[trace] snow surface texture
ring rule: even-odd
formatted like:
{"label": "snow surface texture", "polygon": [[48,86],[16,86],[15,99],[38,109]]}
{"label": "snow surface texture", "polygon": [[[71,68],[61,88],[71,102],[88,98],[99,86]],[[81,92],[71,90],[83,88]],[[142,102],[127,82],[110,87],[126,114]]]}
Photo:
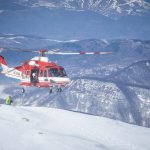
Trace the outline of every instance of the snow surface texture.
{"label": "snow surface texture", "polygon": [[99,117],[77,113],[56,109],[49,108],[35,107],[20,107],[8,106],[0,105],[0,150],[17,150],[18,148],[22,150],[50,150],[48,149],[56,150],[87,150],[150,150],[149,136],[150,138],[150,129],[133,125],[131,125],[117,121]]}

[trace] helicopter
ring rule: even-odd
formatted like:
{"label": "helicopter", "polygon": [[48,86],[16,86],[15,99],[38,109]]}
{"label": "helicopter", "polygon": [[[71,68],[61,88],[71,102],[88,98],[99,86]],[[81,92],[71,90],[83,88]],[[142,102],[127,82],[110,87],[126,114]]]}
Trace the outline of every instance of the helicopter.
{"label": "helicopter", "polygon": [[[4,57],[1,54],[0,57],[0,64],[2,68],[2,74],[8,77],[20,80],[20,84],[22,87],[22,93],[25,93],[25,87],[29,87],[34,86],[39,88],[43,87],[44,88],[49,88],[49,93],[52,93],[53,88],[57,87],[57,92],[62,92],[62,88],[69,84],[71,81],[71,80],[67,75],[64,68],[61,66],[60,66],[53,62],[49,61],[47,55],[92,55],[111,54],[111,52],[59,52],[55,49],[51,50],[49,50],[42,49],[37,51],[33,50],[32,51],[28,50],[23,50],[20,52],[30,52],[39,53],[39,56],[36,56],[24,62],[19,66],[14,67],[12,68],[8,66],[6,62]],[[0,51],[2,51],[6,48],[0,48]],[[12,50],[18,51],[18,49],[14,49]]]}

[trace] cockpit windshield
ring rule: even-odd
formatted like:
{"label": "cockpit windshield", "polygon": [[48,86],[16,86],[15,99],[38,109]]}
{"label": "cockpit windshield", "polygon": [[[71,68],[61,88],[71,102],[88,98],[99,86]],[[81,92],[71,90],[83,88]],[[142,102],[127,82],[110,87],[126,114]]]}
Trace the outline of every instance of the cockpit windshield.
{"label": "cockpit windshield", "polygon": [[54,68],[50,68],[48,71],[50,76],[55,77],[63,77],[67,76],[65,71],[64,68],[58,68],[60,69]]}

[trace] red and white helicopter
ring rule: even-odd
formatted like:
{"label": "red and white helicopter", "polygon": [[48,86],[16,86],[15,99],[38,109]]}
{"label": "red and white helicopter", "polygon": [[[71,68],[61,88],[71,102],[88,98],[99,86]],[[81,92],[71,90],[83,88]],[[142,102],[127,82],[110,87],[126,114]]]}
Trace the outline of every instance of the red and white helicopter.
{"label": "red and white helicopter", "polygon": [[[49,92],[52,93],[52,89],[55,87],[56,87],[58,92],[61,92],[63,87],[70,83],[72,81],[71,80],[67,75],[63,67],[58,65],[53,62],[49,61],[48,57],[45,56],[48,55],[87,55],[106,54],[111,54],[111,52],[58,52],[55,50],[46,50],[32,51],[26,50],[22,52],[32,52],[39,53],[39,56],[37,56],[31,59],[32,60],[25,61],[22,65],[12,68],[9,67],[6,62],[3,56],[1,54],[0,57],[0,63],[2,68],[2,72],[1,73],[8,77],[17,79],[21,81],[19,85],[23,86],[22,90],[23,94],[25,91],[24,87],[27,86],[32,86],[49,88]],[[1,51],[6,48],[2,48],[0,49]],[[18,52],[18,49],[14,49],[17,50]]]}

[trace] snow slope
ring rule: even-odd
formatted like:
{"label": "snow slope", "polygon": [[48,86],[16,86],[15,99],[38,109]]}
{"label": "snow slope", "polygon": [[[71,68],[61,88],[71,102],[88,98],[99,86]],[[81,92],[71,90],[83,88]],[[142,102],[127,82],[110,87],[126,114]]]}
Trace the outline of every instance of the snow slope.
{"label": "snow slope", "polygon": [[117,121],[112,120],[100,117],[92,116],[79,113],[71,112],[57,109],[38,107],[20,107],[0,105],[0,150],[14,150],[18,149],[23,150],[50,150],[48,149],[57,150],[114,150],[146,150],[150,149],[149,139],[150,135],[150,129],[133,125],[131,125]]}

